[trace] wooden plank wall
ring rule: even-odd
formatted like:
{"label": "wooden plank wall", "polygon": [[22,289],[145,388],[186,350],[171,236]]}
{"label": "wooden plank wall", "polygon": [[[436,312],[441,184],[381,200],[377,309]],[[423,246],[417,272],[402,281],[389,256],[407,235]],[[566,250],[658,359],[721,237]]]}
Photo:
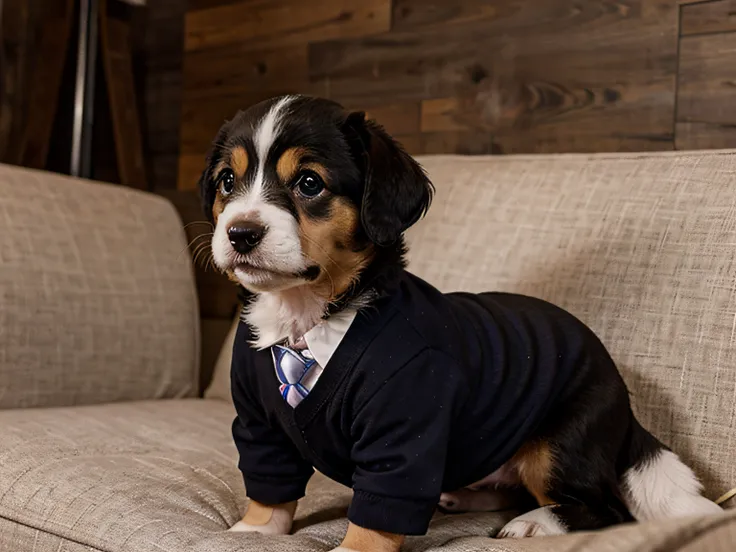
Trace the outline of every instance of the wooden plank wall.
{"label": "wooden plank wall", "polygon": [[155,190],[176,188],[179,151],[182,85],[182,71],[184,20],[187,0],[155,0],[149,2],[137,24],[141,27],[134,43],[137,57],[141,62],[143,75],[142,120],[146,169],[151,187]]}
{"label": "wooden plank wall", "polygon": [[676,137],[676,148],[681,149],[726,148],[736,147],[736,0],[719,0],[681,6],[680,43]]}
{"label": "wooden plank wall", "polygon": [[493,153],[623,151],[736,146],[736,0],[694,1],[684,0],[379,0],[189,0],[185,21],[179,188],[192,189],[203,166],[203,156],[218,126],[238,110],[275,94],[302,93],[321,95],[367,111],[399,138],[411,153]]}

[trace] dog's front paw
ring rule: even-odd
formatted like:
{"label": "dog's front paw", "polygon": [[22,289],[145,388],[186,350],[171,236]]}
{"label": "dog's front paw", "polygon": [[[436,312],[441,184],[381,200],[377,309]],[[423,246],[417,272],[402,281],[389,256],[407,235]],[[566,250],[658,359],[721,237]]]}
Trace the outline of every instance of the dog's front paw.
{"label": "dog's front paw", "polygon": [[237,532],[257,532],[266,535],[287,535],[291,530],[294,513],[296,509],[296,501],[274,506],[270,506],[264,505],[252,500],[243,519],[231,527],[228,531]]}
{"label": "dog's front paw", "polygon": [[272,519],[270,522],[264,525],[254,525],[248,524],[242,521],[238,522],[228,530],[231,532],[255,532],[267,535],[284,535],[289,533],[289,527],[283,527],[282,524],[275,523]]}

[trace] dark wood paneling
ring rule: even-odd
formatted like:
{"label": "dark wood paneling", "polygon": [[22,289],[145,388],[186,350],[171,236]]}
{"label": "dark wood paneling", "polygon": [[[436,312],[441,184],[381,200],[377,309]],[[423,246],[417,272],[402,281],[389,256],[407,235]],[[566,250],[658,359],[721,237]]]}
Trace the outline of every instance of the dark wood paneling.
{"label": "dark wood paneling", "polygon": [[736,0],[717,0],[710,2],[683,6],[681,17],[681,34],[684,35],[736,31]]}
{"label": "dark wood paneling", "polygon": [[[449,102],[441,117],[442,130],[502,131],[512,137],[518,134],[515,143],[525,151],[536,151],[536,126],[545,127],[544,134],[557,133],[555,143],[577,152],[613,148],[632,149],[625,142],[632,139],[638,148],[657,149],[672,148],[677,40],[677,8],[670,2],[586,3],[593,7],[577,8],[575,2],[507,2],[504,9],[482,18],[480,8],[491,2],[463,2],[473,16],[451,9],[411,20],[412,29],[372,37],[319,43],[310,46],[310,75],[313,81],[327,80],[332,97],[353,102],[438,99]],[[401,26],[401,16],[413,17],[406,3],[394,16],[396,24]],[[410,2],[420,9],[428,10],[426,3]],[[422,122],[429,131],[436,118]],[[538,8],[533,16],[530,4]]]}
{"label": "dark wood paneling", "polygon": [[244,0],[188,0],[187,5],[188,11],[193,11],[227,5],[232,4],[236,4],[241,2]]}
{"label": "dark wood paneling", "polygon": [[725,33],[682,37],[680,47],[680,66],[678,96],[678,122],[702,122],[720,124],[736,124],[736,33]]}
{"label": "dark wood paneling", "polygon": [[134,79],[131,40],[131,25],[129,20],[118,19],[106,10],[107,4],[103,2],[100,8],[100,35],[101,53],[107,84],[107,89],[115,139],[115,146],[117,154],[117,167],[121,184],[147,190],[148,184],[143,159],[142,139]]}
{"label": "dark wood paneling", "polygon": [[710,131],[713,145],[728,142],[733,107],[732,40],[724,32],[733,30],[734,0],[593,0],[586,2],[575,0],[328,0],[306,3],[296,0],[191,0],[187,21],[179,184],[183,187],[193,187],[203,166],[203,157],[218,126],[238,110],[267,97],[285,93],[308,93],[332,98],[377,119],[413,153],[483,153],[662,150],[675,148],[676,131],[682,134],[676,145],[704,144]]}
{"label": "dark wood paneling", "polygon": [[185,47],[186,51],[235,44],[250,44],[259,49],[274,45],[282,46],[306,43],[310,41],[367,35],[389,30],[391,19],[391,0],[325,0],[310,2],[299,0],[249,0],[202,10],[188,11],[186,19]]}
{"label": "dark wood paneling", "polygon": [[490,132],[484,131],[445,131],[441,132],[430,132],[421,134],[421,154],[432,154],[453,153],[469,155],[474,155],[498,153],[497,146],[494,145],[493,137]]}
{"label": "dark wood paneling", "polygon": [[307,45],[303,44],[278,48],[259,50],[234,45],[187,53],[184,68],[185,80],[184,101],[195,101],[203,99],[210,100],[221,96],[252,95],[254,91],[267,91],[300,86],[308,80]]}
{"label": "dark wood paneling", "polygon": [[182,68],[185,12],[187,0],[157,0],[148,3],[145,9],[145,31],[143,44],[136,45],[141,51],[144,62],[143,134],[146,154],[146,168],[152,188],[156,190],[171,189],[176,187],[179,150],[182,101],[182,85],[183,81]]}
{"label": "dark wood paneling", "polygon": [[452,2],[437,0],[395,0],[393,10],[393,30],[409,30],[431,25],[442,25],[454,22],[468,22],[481,20],[490,21],[501,13],[510,11],[507,3],[485,0],[460,0]]}
{"label": "dark wood paneling", "polygon": [[39,169],[45,169],[61,87],[64,67],[67,56],[74,12],[74,0],[66,0],[58,3],[42,15],[38,28],[38,43],[36,44],[34,60],[29,80],[27,109],[21,141],[20,163],[26,166]]}
{"label": "dark wood paneling", "polygon": [[31,26],[31,10],[27,0],[6,0],[0,3],[0,162],[9,163],[19,163],[22,145],[18,137],[22,132],[23,114],[25,113],[27,96],[25,89],[29,67],[28,60],[32,51]]}
{"label": "dark wood paneling", "polygon": [[723,149],[736,148],[736,124],[724,124],[689,122],[677,123],[676,130],[676,143],[677,149],[685,150],[704,149]]}
{"label": "dark wood paneling", "polygon": [[417,134],[420,130],[420,111],[421,107],[419,102],[398,102],[385,105],[367,107],[362,105],[357,108],[365,111],[367,118],[380,122],[389,133],[396,136]]}

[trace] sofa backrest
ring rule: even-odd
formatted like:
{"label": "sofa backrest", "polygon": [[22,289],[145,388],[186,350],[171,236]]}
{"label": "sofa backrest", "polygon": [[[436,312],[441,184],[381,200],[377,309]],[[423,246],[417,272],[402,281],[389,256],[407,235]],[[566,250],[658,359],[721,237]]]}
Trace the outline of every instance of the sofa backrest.
{"label": "sofa backrest", "polygon": [[429,215],[409,232],[411,270],[445,291],[511,291],[541,297],[564,307],[587,323],[603,340],[625,376],[639,421],[697,469],[711,497],[736,485],[736,286],[736,152],[486,157],[443,156],[420,158],[438,190]]}
{"label": "sofa backrest", "polygon": [[179,217],[168,202],[156,196],[121,187],[0,165],[0,408],[90,404],[104,402],[190,396],[196,394],[199,357],[198,310],[189,253]]}

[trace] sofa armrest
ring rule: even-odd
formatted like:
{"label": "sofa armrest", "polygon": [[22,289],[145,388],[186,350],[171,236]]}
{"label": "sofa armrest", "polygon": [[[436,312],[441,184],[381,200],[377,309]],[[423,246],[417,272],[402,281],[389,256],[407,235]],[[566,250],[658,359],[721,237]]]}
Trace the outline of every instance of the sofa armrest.
{"label": "sofa armrest", "polygon": [[197,392],[199,353],[199,326],[197,302],[190,257],[180,219],[170,203],[159,197],[122,187],[0,165],[0,353],[0,408],[53,406],[192,396]]}

